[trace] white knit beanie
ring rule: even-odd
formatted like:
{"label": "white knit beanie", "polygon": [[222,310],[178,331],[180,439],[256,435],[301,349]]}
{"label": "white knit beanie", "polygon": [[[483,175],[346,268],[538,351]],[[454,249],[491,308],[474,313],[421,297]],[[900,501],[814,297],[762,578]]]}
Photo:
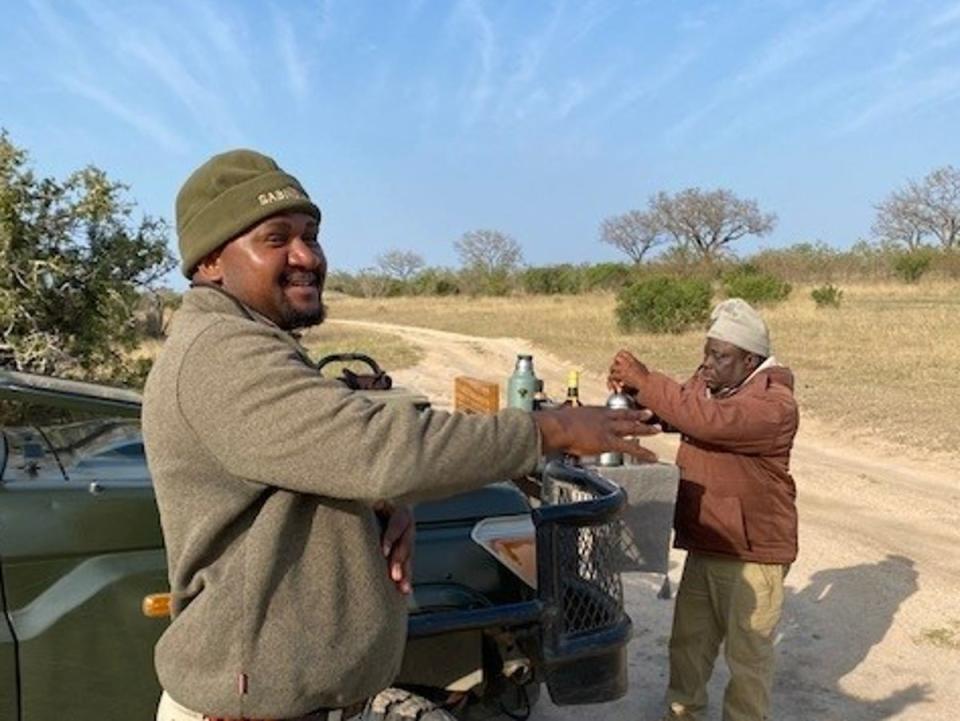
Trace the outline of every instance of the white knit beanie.
{"label": "white knit beanie", "polygon": [[707,332],[707,337],[727,342],[745,350],[765,358],[771,355],[769,332],[766,324],[760,315],[745,300],[738,298],[731,298],[718,304],[711,313],[711,324]]}

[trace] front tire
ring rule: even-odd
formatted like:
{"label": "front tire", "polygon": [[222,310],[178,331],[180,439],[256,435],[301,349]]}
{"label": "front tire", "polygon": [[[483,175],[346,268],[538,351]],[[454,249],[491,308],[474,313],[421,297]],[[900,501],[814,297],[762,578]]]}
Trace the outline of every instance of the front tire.
{"label": "front tire", "polygon": [[458,721],[456,717],[446,710],[430,700],[406,690],[391,687],[382,691],[371,700],[361,717],[361,721]]}

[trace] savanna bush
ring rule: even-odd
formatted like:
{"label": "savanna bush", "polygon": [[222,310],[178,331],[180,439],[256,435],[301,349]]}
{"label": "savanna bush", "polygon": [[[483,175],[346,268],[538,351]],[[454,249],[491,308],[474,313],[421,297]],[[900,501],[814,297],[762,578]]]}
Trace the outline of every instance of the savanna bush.
{"label": "savanna bush", "polygon": [[773,274],[762,271],[752,264],[745,264],[723,275],[722,282],[725,294],[729,297],[738,297],[754,305],[768,305],[780,302],[788,297],[792,289],[791,285]]}
{"label": "savanna bush", "polygon": [[409,281],[410,290],[415,295],[438,296],[449,296],[461,294],[461,287],[459,277],[455,272],[441,268],[429,268],[420,272]]}
{"label": "savanna bush", "polygon": [[785,248],[769,249],[762,250],[751,256],[749,260],[750,264],[762,271],[791,282],[807,282],[828,279],[830,274],[842,264],[841,254],[821,241],[796,243]]}
{"label": "savanna bush", "polygon": [[509,295],[515,288],[516,278],[509,270],[503,269],[488,270],[476,268],[461,270],[458,276],[460,288],[463,292],[472,296],[488,296],[499,297]]}
{"label": "savanna bush", "polygon": [[892,267],[896,276],[906,283],[916,283],[929,269],[933,260],[932,253],[922,250],[912,250],[914,251],[904,252],[897,255],[892,258]]}
{"label": "savanna bush", "polygon": [[941,251],[934,264],[943,276],[952,279],[956,279],[960,278],[960,248],[952,248]]}
{"label": "savanna bush", "polygon": [[521,286],[526,293],[545,295],[574,294],[579,293],[581,285],[579,269],[569,264],[562,265],[531,267],[526,269],[521,275]]}
{"label": "savanna bush", "polygon": [[839,308],[843,295],[843,291],[831,283],[814,288],[811,292],[811,297],[818,308]]}
{"label": "savanna bush", "polygon": [[696,278],[682,278],[659,276],[637,281],[623,288],[617,295],[616,317],[619,328],[625,332],[641,330],[657,333],[678,333],[694,325],[703,325],[709,317],[712,295],[712,287],[708,281]]}
{"label": "savanna bush", "polygon": [[634,276],[631,267],[623,263],[605,262],[583,267],[580,272],[580,286],[583,291],[617,291],[630,283]]}

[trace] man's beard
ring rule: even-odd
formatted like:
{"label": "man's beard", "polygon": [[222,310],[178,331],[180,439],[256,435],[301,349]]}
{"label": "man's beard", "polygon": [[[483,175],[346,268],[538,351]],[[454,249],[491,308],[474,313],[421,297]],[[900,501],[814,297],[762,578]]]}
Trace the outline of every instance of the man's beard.
{"label": "man's beard", "polygon": [[281,310],[281,317],[279,325],[282,329],[291,331],[321,324],[326,319],[326,306],[321,302],[318,309],[309,311],[298,309],[286,303]]}

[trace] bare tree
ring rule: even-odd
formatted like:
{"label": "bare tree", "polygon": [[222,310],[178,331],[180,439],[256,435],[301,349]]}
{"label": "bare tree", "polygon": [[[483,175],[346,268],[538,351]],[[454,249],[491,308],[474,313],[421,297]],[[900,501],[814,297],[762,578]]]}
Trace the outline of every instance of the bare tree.
{"label": "bare tree", "polygon": [[424,267],[425,263],[423,257],[414,252],[391,249],[378,256],[375,261],[380,272],[389,277],[404,281],[408,280]]}
{"label": "bare tree", "polygon": [[510,236],[495,230],[473,230],[465,233],[453,243],[464,268],[486,274],[508,273],[516,268],[522,261],[522,251],[517,241]]}
{"label": "bare tree", "polygon": [[699,188],[689,188],[672,195],[662,191],[651,199],[651,209],[656,215],[664,230],[672,236],[677,243],[694,249],[705,259],[714,259],[727,251],[730,243],[747,235],[763,236],[773,230],[777,219],[775,214],[761,212],[756,201],[739,198],[730,191],[723,189],[704,191]]}
{"label": "bare tree", "polygon": [[895,191],[876,207],[877,215],[873,227],[874,234],[885,240],[903,244],[909,249],[915,249],[920,246],[925,238],[932,237],[944,249],[960,248],[960,170],[948,165],[932,171],[920,181],[909,181],[904,189]]}
{"label": "bare tree", "polygon": [[875,206],[877,213],[872,229],[873,234],[883,241],[904,246],[909,250],[916,250],[922,246],[926,233],[925,225],[915,203],[902,196],[899,192],[895,192],[885,200]]}
{"label": "bare tree", "polygon": [[633,262],[639,264],[651,249],[665,242],[668,237],[656,213],[632,210],[624,214],[607,218],[601,223],[600,232],[601,240],[624,252]]}

